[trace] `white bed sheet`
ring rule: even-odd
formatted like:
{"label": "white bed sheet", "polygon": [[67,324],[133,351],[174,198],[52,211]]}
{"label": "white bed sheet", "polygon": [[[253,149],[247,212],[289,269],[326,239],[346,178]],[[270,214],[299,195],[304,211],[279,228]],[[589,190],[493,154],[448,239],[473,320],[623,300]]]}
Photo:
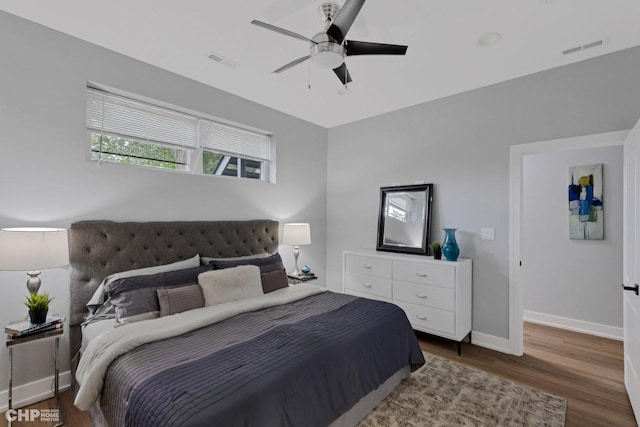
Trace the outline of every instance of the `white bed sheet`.
{"label": "white bed sheet", "polygon": [[100,320],[87,324],[82,327],[82,338],[81,351],[83,354],[87,346],[91,341],[104,332],[111,330],[115,327],[116,323],[115,319],[110,319]]}

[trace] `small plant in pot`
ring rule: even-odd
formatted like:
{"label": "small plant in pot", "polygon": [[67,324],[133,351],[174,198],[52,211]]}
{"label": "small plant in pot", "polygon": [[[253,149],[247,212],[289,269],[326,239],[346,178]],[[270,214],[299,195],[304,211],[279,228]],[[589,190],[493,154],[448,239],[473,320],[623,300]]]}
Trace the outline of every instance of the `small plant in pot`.
{"label": "small plant in pot", "polygon": [[54,300],[48,293],[44,292],[45,293],[37,293],[31,294],[27,296],[24,302],[29,311],[30,322],[33,324],[45,323],[50,303]]}
{"label": "small plant in pot", "polygon": [[442,258],[442,247],[440,242],[436,241],[431,243],[431,246],[433,257],[438,260]]}

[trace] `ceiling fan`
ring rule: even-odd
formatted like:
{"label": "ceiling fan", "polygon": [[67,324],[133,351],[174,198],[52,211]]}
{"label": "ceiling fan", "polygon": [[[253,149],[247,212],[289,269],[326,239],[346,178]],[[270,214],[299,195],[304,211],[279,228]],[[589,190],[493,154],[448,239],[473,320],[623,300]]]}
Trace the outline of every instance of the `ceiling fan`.
{"label": "ceiling fan", "polygon": [[319,8],[320,17],[326,26],[325,30],[309,38],[285,29],[256,20],[250,23],[278,33],[305,41],[310,43],[310,53],[277,69],[272,73],[280,73],[289,69],[310,59],[318,66],[325,69],[332,69],[339,79],[345,85],[352,81],[350,74],[344,61],[346,56],[363,55],[406,55],[407,46],[390,44],[375,43],[359,41],[345,40],[346,36],[366,0],[347,0],[342,8],[332,3],[323,3]]}

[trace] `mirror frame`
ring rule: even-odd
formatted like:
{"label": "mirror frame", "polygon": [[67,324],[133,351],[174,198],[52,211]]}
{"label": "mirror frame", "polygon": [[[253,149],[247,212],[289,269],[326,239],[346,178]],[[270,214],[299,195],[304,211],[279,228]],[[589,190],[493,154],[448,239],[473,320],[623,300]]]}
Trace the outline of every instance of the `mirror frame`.
{"label": "mirror frame", "polygon": [[[381,187],[380,192],[380,202],[378,226],[378,234],[376,250],[381,251],[425,255],[429,255],[429,244],[431,232],[431,216],[433,196],[433,184],[417,184],[412,185]],[[388,195],[397,192],[408,192],[425,192],[426,209],[427,209],[424,220],[423,229],[423,234],[420,247],[400,246],[384,244],[385,220],[385,207]]]}

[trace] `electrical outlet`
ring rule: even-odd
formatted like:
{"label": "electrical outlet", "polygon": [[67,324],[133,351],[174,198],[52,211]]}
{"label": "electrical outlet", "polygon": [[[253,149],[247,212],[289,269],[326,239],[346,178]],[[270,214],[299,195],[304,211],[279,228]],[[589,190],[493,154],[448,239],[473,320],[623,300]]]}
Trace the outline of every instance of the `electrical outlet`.
{"label": "electrical outlet", "polygon": [[491,241],[495,240],[495,229],[493,228],[481,228],[481,239],[484,240],[491,240]]}

